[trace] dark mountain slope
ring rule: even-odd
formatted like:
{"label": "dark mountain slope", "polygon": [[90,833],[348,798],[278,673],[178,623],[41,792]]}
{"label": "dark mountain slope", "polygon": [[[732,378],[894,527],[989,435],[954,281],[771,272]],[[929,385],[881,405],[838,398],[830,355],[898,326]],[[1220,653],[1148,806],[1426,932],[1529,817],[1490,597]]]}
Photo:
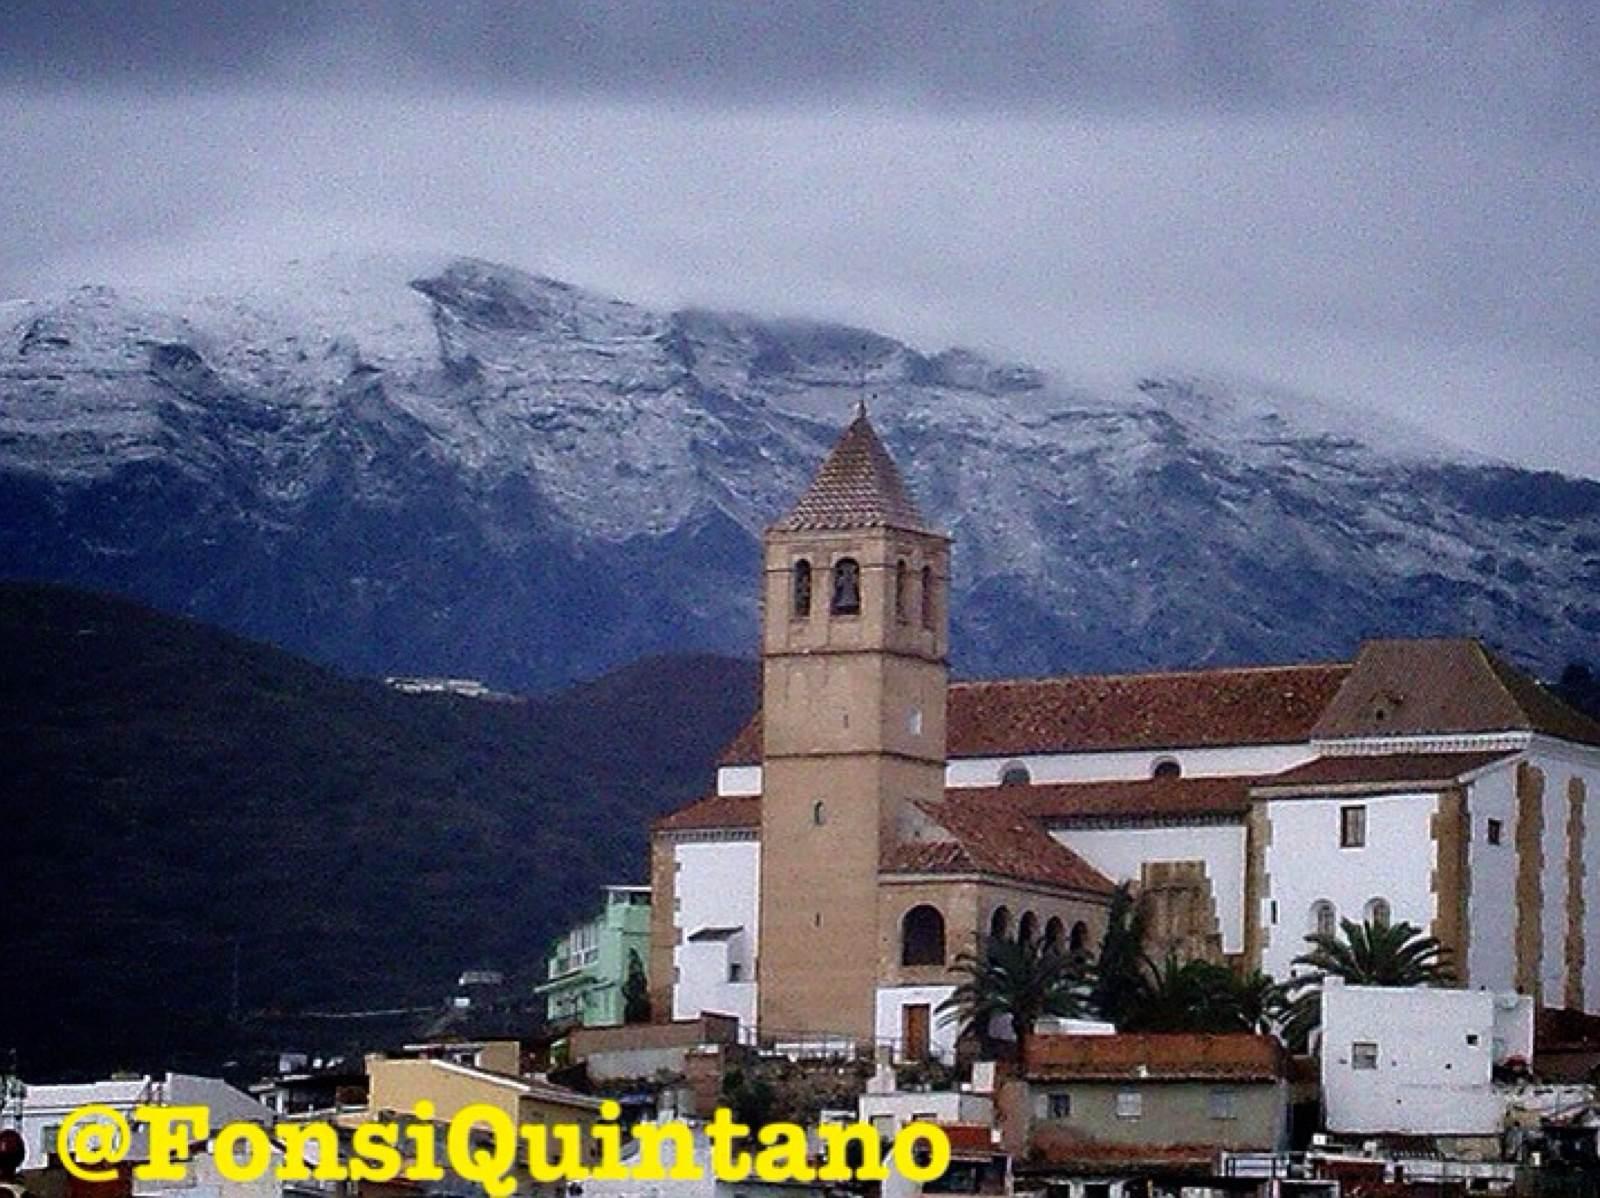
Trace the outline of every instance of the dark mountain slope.
{"label": "dark mountain slope", "polygon": [[26,1075],[182,1062],[179,1050],[209,1052],[227,1043],[236,953],[242,1012],[437,1002],[463,967],[494,966],[531,985],[551,936],[594,904],[597,884],[644,878],[646,823],[708,782],[713,755],[747,716],[753,697],[753,667],[717,658],[658,659],[544,701],[516,703],[398,694],[378,683],[345,678],[274,649],[114,599],[53,587],[0,585],[0,809],[5,897],[0,949],[12,978],[0,991],[0,1049],[16,1047]]}

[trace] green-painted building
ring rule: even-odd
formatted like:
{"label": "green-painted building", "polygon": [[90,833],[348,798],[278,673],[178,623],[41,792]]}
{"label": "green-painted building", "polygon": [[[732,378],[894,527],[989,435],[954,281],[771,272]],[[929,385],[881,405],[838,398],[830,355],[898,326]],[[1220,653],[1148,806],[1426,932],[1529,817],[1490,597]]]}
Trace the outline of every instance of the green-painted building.
{"label": "green-painted building", "polygon": [[625,1023],[625,988],[632,955],[636,955],[642,969],[649,961],[650,886],[607,886],[602,912],[595,918],[573,928],[555,942],[548,960],[546,981],[537,990],[546,997],[548,1021],[553,1025],[607,1026]]}

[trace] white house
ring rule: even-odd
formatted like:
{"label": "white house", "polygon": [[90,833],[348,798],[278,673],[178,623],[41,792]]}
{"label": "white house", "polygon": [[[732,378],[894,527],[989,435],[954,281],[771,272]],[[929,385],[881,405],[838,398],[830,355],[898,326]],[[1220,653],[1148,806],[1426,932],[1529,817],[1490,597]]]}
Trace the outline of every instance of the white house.
{"label": "white house", "polygon": [[269,1127],[275,1119],[272,1110],[221,1079],[170,1072],[164,1076],[111,1079],[87,1083],[40,1084],[24,1085],[16,1123],[25,1143],[25,1169],[42,1168],[55,1153],[60,1126],[73,1111],[88,1104],[104,1105],[118,1112],[132,1124],[133,1140],[126,1159],[140,1161],[146,1149],[144,1136],[132,1118],[135,1107],[142,1105],[177,1106],[205,1105],[210,1111],[212,1130],[230,1122],[250,1122]]}
{"label": "white house", "polygon": [[1493,1069],[1515,1059],[1531,1065],[1534,1039],[1534,1004],[1531,996],[1450,989],[1347,986],[1331,980],[1323,987],[1320,1067],[1327,1127],[1333,1133],[1444,1136],[1495,1136],[1504,1128],[1508,1092],[1494,1084]]}

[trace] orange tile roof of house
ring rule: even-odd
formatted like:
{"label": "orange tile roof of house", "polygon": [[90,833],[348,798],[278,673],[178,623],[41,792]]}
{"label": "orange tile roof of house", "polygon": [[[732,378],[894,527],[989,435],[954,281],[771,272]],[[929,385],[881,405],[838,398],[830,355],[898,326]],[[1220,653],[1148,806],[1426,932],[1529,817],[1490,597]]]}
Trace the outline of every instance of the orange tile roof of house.
{"label": "orange tile roof of house", "polygon": [[759,828],[761,820],[760,796],[727,796],[709,794],[657,819],[652,825],[652,831],[657,833],[695,830],[718,829]]}
{"label": "orange tile roof of house", "polygon": [[889,847],[879,864],[883,872],[894,874],[972,873],[1035,883],[1055,888],[1105,895],[1115,889],[1112,882],[1073,851],[1052,838],[1037,821],[1026,813],[992,804],[968,805],[956,797],[961,792],[949,792],[942,803],[923,802],[915,804],[929,819],[950,834],[951,839],[907,841]]}
{"label": "orange tile roof of house", "polygon": [[1446,787],[1481,768],[1519,756],[1517,751],[1499,751],[1358,756],[1325,756],[1281,773],[1256,779],[1248,792],[1255,795],[1276,795],[1292,792],[1309,794],[1348,793],[1377,793]]}
{"label": "orange tile roof of house", "polygon": [[1048,825],[1083,820],[1137,820],[1157,818],[1212,817],[1242,817],[1248,811],[1250,778],[1239,776],[1187,777],[975,788],[947,791],[972,804],[1016,804]]}
{"label": "orange tile roof of house", "polygon": [[1213,1034],[1121,1034],[1106,1036],[1033,1035],[1025,1039],[1021,1072],[1030,1080],[1182,1080],[1224,1078],[1242,1081],[1275,1081],[1285,1076],[1288,1058],[1274,1037],[1241,1033]]}
{"label": "orange tile roof of house", "polygon": [[[946,789],[945,803],[959,805],[968,818],[1007,819],[1019,816],[1043,828],[1080,819],[1140,821],[1150,819],[1197,817],[1243,817],[1248,810],[1251,777],[1210,777]],[[759,827],[761,796],[728,796],[708,795],[656,820],[652,830],[659,832]]]}
{"label": "orange tile roof of house", "polygon": [[[1081,675],[1034,679],[954,682],[948,689],[947,752],[951,758],[983,756],[1005,757],[1044,753],[1291,743],[1305,741],[1352,667],[1338,663],[1114,675]],[[721,755],[721,765],[758,763],[761,756],[761,728],[759,711]]]}

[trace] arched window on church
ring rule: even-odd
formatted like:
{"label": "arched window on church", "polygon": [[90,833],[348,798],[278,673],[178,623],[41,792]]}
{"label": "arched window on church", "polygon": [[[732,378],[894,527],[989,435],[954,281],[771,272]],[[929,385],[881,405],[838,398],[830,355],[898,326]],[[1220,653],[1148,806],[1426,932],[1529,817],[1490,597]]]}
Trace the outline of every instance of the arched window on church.
{"label": "arched window on church", "polygon": [[793,574],[792,605],[792,615],[796,618],[810,617],[812,597],[812,568],[809,560],[801,559],[795,563]]}
{"label": "arched window on church", "polygon": [[933,629],[935,625],[936,603],[933,572],[931,566],[924,565],[920,575],[920,590],[921,622],[924,629]]}
{"label": "arched window on church", "polygon": [[1364,916],[1366,922],[1380,928],[1385,928],[1390,925],[1392,918],[1391,907],[1387,900],[1381,897],[1373,897],[1366,905]]}
{"label": "arched window on church", "polygon": [[1059,917],[1052,916],[1045,924],[1044,939],[1043,943],[1045,951],[1053,955],[1060,955],[1064,951],[1066,938],[1065,925]]}
{"label": "arched window on church", "polygon": [[860,568],[856,559],[845,557],[834,563],[832,574],[831,612],[835,615],[858,615],[861,609]]}
{"label": "arched window on church", "polygon": [[1007,763],[1002,770],[1000,782],[1003,787],[1024,786],[1031,784],[1031,774],[1027,767],[1021,762],[1013,761]]}
{"label": "arched window on church", "polygon": [[941,965],[945,964],[945,921],[938,909],[928,904],[921,904],[908,911],[902,920],[902,966]]}
{"label": "arched window on church", "polygon": [[1310,932],[1315,935],[1326,936],[1333,936],[1337,934],[1337,912],[1332,902],[1322,899],[1312,904],[1310,915]]}
{"label": "arched window on church", "polygon": [[991,940],[1004,940],[1011,932],[1011,914],[1008,907],[1002,905],[994,910],[991,917],[989,927],[989,936]]}
{"label": "arched window on church", "polygon": [[909,567],[903,559],[897,561],[895,576],[894,607],[897,620],[904,622],[909,619],[908,606]]}
{"label": "arched window on church", "polygon": [[1026,911],[1019,920],[1017,938],[1020,943],[1025,945],[1033,943],[1038,934],[1038,919],[1034,912]]}
{"label": "arched window on church", "polygon": [[1181,763],[1177,759],[1170,757],[1165,757],[1157,760],[1152,766],[1152,777],[1157,779],[1176,778],[1180,777],[1182,773]]}
{"label": "arched window on church", "polygon": [[1071,957],[1080,962],[1086,960],[1088,955],[1088,928],[1085,922],[1077,921],[1072,927],[1068,941],[1068,950]]}

